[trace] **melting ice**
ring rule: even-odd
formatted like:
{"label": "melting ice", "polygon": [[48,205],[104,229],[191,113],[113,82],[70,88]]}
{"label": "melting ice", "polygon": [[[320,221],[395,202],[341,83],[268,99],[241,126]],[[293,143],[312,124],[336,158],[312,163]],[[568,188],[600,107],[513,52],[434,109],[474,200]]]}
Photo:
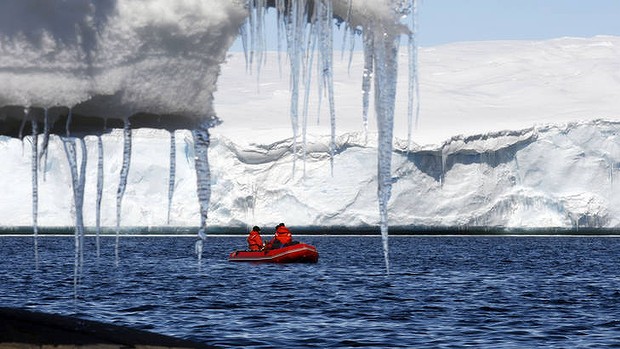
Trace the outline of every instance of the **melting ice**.
{"label": "melting ice", "polygon": [[[5,135],[18,136],[13,124],[21,124],[30,121],[33,131],[33,224],[36,237],[37,227],[37,151],[38,118],[11,106],[37,107],[45,109],[44,145],[47,150],[49,132],[59,134],[59,124],[74,125],[83,145],[83,137],[88,134],[98,135],[122,123],[124,131],[124,149],[116,202],[117,212],[117,229],[116,254],[118,258],[118,232],[131,155],[131,128],[152,127],[173,130],[180,128],[194,129],[198,194],[201,216],[200,237],[206,232],[207,212],[210,196],[210,177],[207,156],[210,121],[215,115],[212,101],[220,66],[242,23],[248,18],[251,39],[250,66],[255,55],[258,77],[263,62],[265,1],[226,1],[208,2],[193,0],[171,2],[160,0],[120,1],[110,4],[95,2],[78,10],[63,2],[56,2],[49,6],[31,6],[29,2],[3,2],[0,9],[10,17],[0,21],[0,76],[4,82],[0,88],[0,111],[6,124]],[[310,82],[309,72],[312,68],[312,51],[305,53],[308,42],[318,41],[320,84],[327,92],[332,132],[329,151],[332,162],[335,153],[336,121],[332,67],[332,33],[334,16],[347,21],[349,29],[361,29],[366,37],[373,36],[372,45],[365,45],[368,59],[372,59],[377,84],[387,84],[385,89],[376,89],[375,100],[380,127],[378,195],[387,266],[387,202],[390,197],[390,165],[396,70],[399,35],[409,33],[413,27],[401,24],[400,17],[411,14],[415,1],[338,1],[320,0],[280,1],[274,3],[285,32],[291,72],[291,120],[293,131],[293,154],[297,154],[299,90],[302,78]],[[76,213],[81,205],[79,188],[84,172],[74,177]],[[74,142],[67,140],[64,146],[73,172]],[[169,200],[174,186],[174,149],[171,149]],[[50,119],[47,109],[64,105],[70,113],[56,112]],[[365,82],[364,91],[368,94],[369,84]],[[105,120],[103,128],[96,119]],[[30,17],[33,21],[20,21]]]}

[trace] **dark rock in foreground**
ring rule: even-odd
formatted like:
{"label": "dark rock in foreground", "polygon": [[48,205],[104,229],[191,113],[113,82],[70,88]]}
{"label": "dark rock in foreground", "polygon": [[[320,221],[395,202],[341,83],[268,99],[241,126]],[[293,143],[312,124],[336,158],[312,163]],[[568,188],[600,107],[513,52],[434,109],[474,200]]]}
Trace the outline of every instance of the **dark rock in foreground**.
{"label": "dark rock in foreground", "polygon": [[52,314],[48,314],[12,308],[0,308],[0,347],[21,348],[38,348],[44,346],[80,348],[157,348],[214,348],[206,345],[190,341],[139,330],[87,320]]}

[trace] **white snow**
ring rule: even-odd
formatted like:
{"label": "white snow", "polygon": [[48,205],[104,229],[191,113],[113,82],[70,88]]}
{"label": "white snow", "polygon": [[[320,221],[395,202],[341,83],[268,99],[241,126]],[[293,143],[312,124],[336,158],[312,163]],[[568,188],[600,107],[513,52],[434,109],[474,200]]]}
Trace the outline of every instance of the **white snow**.
{"label": "white snow", "polygon": [[[413,152],[406,151],[406,101],[397,104],[395,133],[397,137],[392,164],[394,180],[389,208],[391,225],[495,226],[520,227],[620,226],[618,170],[620,166],[620,100],[615,96],[620,87],[620,37],[593,37],[531,42],[472,42],[419,49],[421,106],[420,127],[415,130]],[[212,190],[208,225],[244,226],[257,224],[271,226],[283,220],[289,225],[361,225],[378,223],[376,134],[372,134],[365,144],[361,116],[361,72],[364,63],[360,53],[354,57],[350,75],[347,71],[348,61],[333,60],[338,138],[333,177],[330,173],[328,113],[323,110],[318,124],[310,122],[305,178],[299,158],[294,174],[289,113],[289,87],[287,75],[280,76],[275,53],[267,53],[267,65],[261,70],[260,93],[254,76],[246,75],[243,53],[229,53],[228,62],[223,66],[215,98],[215,109],[224,123],[213,129],[210,153]],[[122,208],[123,226],[164,226],[167,218],[170,136],[166,131],[141,130],[134,132],[132,162]],[[30,225],[32,220],[30,135],[22,141],[0,136],[1,181],[0,220],[1,226]],[[51,136],[45,178],[39,177],[39,226],[73,225],[71,178],[61,140]],[[200,219],[193,162],[193,141],[190,132],[176,131],[176,186],[172,204],[171,225],[198,226]],[[122,162],[122,129],[103,136],[105,151],[102,225],[114,227],[117,181]],[[87,137],[88,163],[84,204],[85,225],[95,226],[97,138]],[[407,94],[406,80],[401,82],[397,93]],[[310,106],[312,122],[316,119],[316,104]],[[401,60],[401,72],[406,71],[406,60]],[[370,132],[377,132],[371,116]]]}
{"label": "white snow", "polygon": [[[475,134],[512,129],[520,129],[540,125],[604,118],[613,119],[620,117],[620,99],[616,96],[620,83],[620,38],[611,36],[599,36],[591,38],[562,38],[545,41],[496,41],[459,43],[419,49],[420,116],[419,127],[414,130],[413,141],[419,145],[438,144],[456,134]],[[215,98],[215,109],[224,123],[213,131],[240,140],[252,129],[256,138],[270,142],[291,135],[288,116],[289,100],[288,79],[285,70],[280,78],[276,53],[267,56],[267,66],[262,69],[259,87],[253,78],[242,75],[243,55],[239,53],[230,53],[223,68]],[[361,51],[356,51],[349,72],[347,59],[334,59],[334,78],[338,133],[363,131],[361,106],[363,59]],[[394,132],[397,138],[407,139],[407,79],[406,50],[401,49],[398,90]],[[309,128],[312,133],[329,134],[328,107],[323,103],[319,127],[316,123],[317,98],[315,94],[311,99]],[[369,119],[371,130],[376,130],[375,119],[372,115]],[[243,125],[235,120],[243,116]]]}
{"label": "white snow", "polygon": [[[220,63],[234,40],[247,12],[242,1],[213,1],[189,0],[177,1],[157,0],[87,1],[55,1],[25,0],[1,2],[0,10],[0,106],[17,105],[47,108],[61,106],[73,108],[81,104],[81,112],[100,117],[123,119],[139,111],[158,114],[182,115],[195,118],[212,115],[212,99]],[[99,96],[115,96],[114,108],[95,99]]]}

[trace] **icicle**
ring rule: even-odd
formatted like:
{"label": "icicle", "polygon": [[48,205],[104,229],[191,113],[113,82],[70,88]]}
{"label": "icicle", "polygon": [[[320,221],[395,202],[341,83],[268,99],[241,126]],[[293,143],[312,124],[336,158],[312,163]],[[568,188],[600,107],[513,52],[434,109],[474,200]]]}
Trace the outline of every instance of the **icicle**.
{"label": "icicle", "polygon": [[97,257],[101,256],[100,255],[100,244],[101,222],[101,204],[103,191],[104,179],[103,165],[104,163],[103,157],[104,153],[103,148],[103,144],[101,136],[97,136],[98,146],[98,152],[97,175],[97,185],[96,208],[96,243]]}
{"label": "icicle", "polygon": [[373,60],[374,56],[374,41],[371,33],[364,32],[363,36],[364,52],[364,68],[362,80],[362,117],[365,140],[366,144],[368,140],[368,122],[369,100],[371,85],[374,72]]}
{"label": "icicle", "polygon": [[248,23],[248,19],[246,19],[246,22],[240,27],[239,32],[240,38],[241,36],[242,48],[243,50],[245,63],[246,73],[250,73],[249,53],[248,50],[248,36],[247,32],[249,24]]}
{"label": "icicle", "polygon": [[69,137],[70,135],[70,126],[72,119],[72,110],[70,107],[69,109],[66,122],[66,137]]}
{"label": "icicle", "polygon": [[352,56],[352,52],[354,45],[354,35],[348,35],[350,32],[351,34],[354,32],[349,25],[350,20],[352,11],[352,0],[348,0],[347,13],[345,20],[345,28],[343,32],[343,35],[341,51],[341,60],[343,60],[347,41],[347,36],[349,36],[350,41],[350,49],[349,66],[348,68],[350,73],[351,60]]}
{"label": "icicle", "polygon": [[[407,148],[410,149],[412,141],[412,127],[414,123],[417,129],[420,105],[419,98],[419,86],[417,66],[418,55],[417,48],[417,0],[411,0],[411,10],[409,26],[410,31],[408,35],[408,71],[409,75],[408,84],[408,129]],[[415,119],[414,116],[414,108],[415,110]]]}
{"label": "icicle", "polygon": [[347,73],[350,75],[353,58],[354,53],[355,49],[355,35],[356,35],[354,30],[350,30],[350,40],[349,53],[349,57],[347,69]]}
{"label": "icicle", "polygon": [[198,234],[199,239],[195,245],[196,252],[199,260],[201,259],[203,248],[203,243],[206,239],[206,235],[208,211],[211,193],[211,176],[208,159],[208,151],[210,143],[210,137],[208,129],[214,126],[219,120],[213,119],[204,122],[192,132],[194,141],[195,165],[197,184],[197,190],[200,207],[201,220],[200,227]]}
{"label": "icicle", "polygon": [[410,66],[413,65],[411,69],[415,72],[414,77],[415,79],[414,84],[416,104],[415,113],[414,123],[414,127],[417,128],[418,127],[420,108],[419,76],[418,65],[418,45],[417,41],[418,31],[417,27],[418,25],[418,0],[413,0],[413,13],[411,21],[411,30],[413,33],[413,41],[411,45],[413,49],[413,58],[411,58]]}
{"label": "icicle", "polygon": [[[38,149],[37,151],[38,143],[38,130],[37,121],[33,118],[31,119],[32,133],[32,142],[31,146],[32,152],[31,162],[32,180],[32,203],[33,225],[34,246],[35,268],[38,270],[39,259],[38,254]],[[27,110],[27,115],[29,114],[29,110]]]}
{"label": "icicle", "polygon": [[[316,111],[317,116],[316,121],[316,125],[319,126],[320,124],[320,119],[322,102],[323,92],[323,84],[319,82],[317,85],[317,94],[318,98],[317,105],[317,113]],[[316,64],[317,70],[317,76],[320,77],[321,75],[321,64]]]}
{"label": "icicle", "polygon": [[[23,140],[23,131],[25,127],[26,121],[27,123],[27,118],[24,117],[21,122],[19,131],[18,138],[21,140]],[[25,114],[27,115],[29,111],[29,108],[25,108],[24,111]]]}
{"label": "icicle", "polygon": [[302,130],[303,163],[303,174],[305,178],[306,172],[307,142],[307,134],[308,114],[312,75],[312,69],[315,49],[317,40],[317,36],[316,34],[318,27],[315,23],[316,19],[316,7],[315,5],[311,20],[312,24],[310,29],[310,33],[308,37],[308,47],[306,51],[306,59],[304,79],[305,89],[304,102],[303,109]]}
{"label": "icicle", "polygon": [[278,58],[279,76],[282,76],[281,59],[281,55],[282,47],[281,49],[282,41],[282,35],[281,33],[285,31],[285,24],[284,20],[285,8],[285,0],[276,0],[277,22],[277,44]]}
{"label": "icicle", "polygon": [[75,143],[74,139],[67,138],[63,138],[63,145],[67,159],[72,180],[73,197],[73,201],[75,209],[76,218],[74,236],[74,246],[75,250],[74,267],[74,278],[73,282],[74,290],[74,298],[77,298],[77,290],[79,275],[78,277],[79,265],[79,244],[78,219],[79,211],[78,205],[79,205],[77,193],[78,187],[78,176]]}
{"label": "icicle", "polygon": [[[347,16],[345,19],[345,25],[344,30],[342,36],[342,48],[340,52],[340,59],[344,59],[344,50],[347,45],[347,35],[349,32],[349,22],[351,19],[351,12],[353,9],[353,0],[349,0],[348,2],[347,9]],[[349,39],[353,40],[353,36]]]}
{"label": "icicle", "polygon": [[246,22],[250,32],[249,45],[250,43],[249,50],[249,55],[246,54],[248,63],[247,66],[251,75],[252,71],[254,56],[254,46],[256,42],[255,14],[254,3],[253,5],[254,0],[248,0],[248,5],[249,15]]}
{"label": "icicle", "polygon": [[77,160],[75,139],[71,138],[63,138],[63,144],[70,169],[72,179],[73,197],[75,212],[75,250],[74,273],[74,297],[77,297],[77,289],[81,279],[83,263],[84,237],[83,204],[87,156],[86,146],[84,140],[80,138],[81,154],[81,163],[79,173],[77,166]]}
{"label": "icicle", "polygon": [[297,153],[298,119],[299,82],[301,58],[302,56],[304,27],[305,25],[305,16],[306,0],[291,2],[291,18],[287,24],[287,45],[290,64],[290,78],[291,94],[290,115],[293,132],[293,174],[295,171],[295,161]]}
{"label": "icicle", "polygon": [[265,10],[266,5],[264,0],[255,0],[255,13],[256,11],[255,21],[256,31],[255,29],[256,50],[257,62],[256,66],[257,86],[257,90],[260,90],[260,74],[263,63],[264,65],[265,45],[265,32],[264,28]]}
{"label": "icicle", "polygon": [[336,139],[336,122],[335,107],[333,85],[333,65],[332,61],[333,51],[333,28],[332,19],[333,17],[332,2],[328,0],[320,0],[315,3],[319,8],[319,16],[318,20],[320,24],[319,35],[321,61],[322,81],[327,87],[329,108],[330,112],[330,126],[331,130],[330,147],[330,162],[331,172],[333,176],[333,159],[335,154],[336,146],[335,137]]}
{"label": "icicle", "polygon": [[116,263],[118,266],[119,258],[119,241],[121,217],[121,207],[122,201],[126,187],[128,174],[129,172],[131,156],[132,136],[132,132],[129,119],[125,117],[124,122],[124,141],[123,160],[117,194],[117,199],[116,206],[117,210],[116,221],[116,234],[115,249]]}
{"label": "icicle", "polygon": [[43,157],[45,157],[43,163],[43,180],[45,181],[46,178],[47,160],[49,137],[50,136],[49,131],[49,120],[48,109],[44,107],[44,136],[42,144],[42,147],[41,151],[39,155],[39,160],[40,162]]}
{"label": "icicle", "polygon": [[391,174],[391,165],[393,130],[394,115],[397,75],[397,68],[399,36],[381,28],[374,28],[374,65],[376,74],[375,79],[375,104],[378,132],[378,197],[380,213],[381,231],[386,269],[389,275],[388,217],[388,203],[391,196],[392,179]]}
{"label": "icicle", "polygon": [[170,135],[170,150],[169,173],[169,182],[168,201],[167,224],[170,225],[170,215],[175,186],[176,159],[176,147],[175,132],[171,130]]}
{"label": "icicle", "polygon": [[83,210],[84,193],[86,172],[87,158],[87,151],[85,142],[83,138],[79,139],[81,151],[81,160],[80,175],[78,183],[79,189],[78,193],[79,199],[79,215],[77,215],[77,203],[76,206],[76,216],[77,226],[79,230],[80,256],[80,276],[82,273],[81,269],[84,263],[83,253],[84,249],[84,233]]}

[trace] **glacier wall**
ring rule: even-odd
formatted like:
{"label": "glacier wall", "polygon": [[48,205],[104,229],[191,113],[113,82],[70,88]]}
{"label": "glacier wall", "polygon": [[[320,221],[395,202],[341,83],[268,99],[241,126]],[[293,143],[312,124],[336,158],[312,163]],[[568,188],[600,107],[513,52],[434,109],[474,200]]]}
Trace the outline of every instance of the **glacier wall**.
{"label": "glacier wall", "polygon": [[[620,123],[600,120],[546,126],[480,135],[454,137],[437,146],[416,147],[408,152],[405,140],[396,140],[393,153],[393,188],[390,204],[390,225],[459,227],[488,226],[511,228],[535,228],[618,227],[620,223],[618,172],[620,168]],[[338,136],[333,177],[330,173],[329,136],[309,137],[306,163],[298,161],[293,174],[292,138],[268,144],[254,143],[241,145],[221,136],[212,138],[211,151],[218,155],[211,158],[212,192],[208,222],[210,226],[274,225],[281,221],[298,226],[364,226],[377,224],[376,204],[377,172],[376,144],[372,140],[366,143],[362,133],[349,133]],[[160,141],[169,133],[156,130],[140,130],[134,134],[134,156],[123,204],[123,221],[125,226],[166,226],[167,212],[169,143]],[[4,197],[0,202],[0,226],[27,226],[32,221],[29,142],[2,136],[0,140],[0,158],[15,165],[0,167]],[[53,135],[45,171],[40,172],[39,199],[39,224],[43,226],[69,226],[73,224],[71,180],[61,141]],[[171,214],[171,226],[194,226],[200,217],[196,191],[192,138],[190,132],[176,131],[177,179]],[[122,130],[103,136],[105,151],[108,156],[104,169],[106,178],[115,178],[122,164]],[[94,226],[96,175],[96,163],[88,163],[84,204],[84,221],[87,226]],[[116,180],[105,181],[102,208],[102,226],[113,226],[115,221],[114,203],[117,187]],[[96,157],[96,137],[85,137],[90,157]]]}

